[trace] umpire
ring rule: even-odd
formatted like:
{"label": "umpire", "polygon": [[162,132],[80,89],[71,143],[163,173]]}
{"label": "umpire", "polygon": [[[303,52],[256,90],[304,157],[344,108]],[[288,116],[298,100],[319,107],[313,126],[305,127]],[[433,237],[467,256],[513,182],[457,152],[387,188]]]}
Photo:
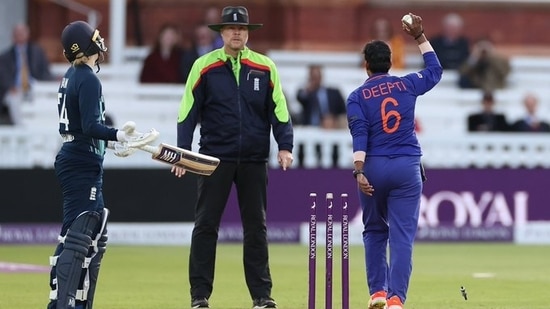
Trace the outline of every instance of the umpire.
{"label": "umpire", "polygon": [[[272,283],[268,261],[268,252],[266,218],[267,190],[267,163],[270,147],[271,129],[278,146],[278,161],[284,170],[292,164],[293,132],[292,125],[276,67],[271,59],[246,47],[249,31],[260,28],[262,24],[250,24],[247,8],[240,6],[223,8],[221,23],[208,25],[211,29],[220,33],[225,45],[197,59],[194,63],[187,81],[178,116],[178,146],[190,150],[195,128],[200,118],[200,153],[218,157],[222,162],[211,176],[198,176],[198,197],[195,212],[195,225],[193,230],[189,265],[189,277],[191,288],[191,308],[209,308],[208,299],[212,294],[218,230],[233,182],[236,186],[244,236],[244,266],[246,282],[255,308],[276,308],[276,304],[271,295]],[[182,176],[186,171],[174,166],[171,171],[177,176]]]}

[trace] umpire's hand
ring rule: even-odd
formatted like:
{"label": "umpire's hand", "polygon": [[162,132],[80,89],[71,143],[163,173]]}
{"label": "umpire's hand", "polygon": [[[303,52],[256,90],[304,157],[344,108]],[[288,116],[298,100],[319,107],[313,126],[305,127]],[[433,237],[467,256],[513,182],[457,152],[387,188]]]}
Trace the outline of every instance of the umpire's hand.
{"label": "umpire's hand", "polygon": [[280,150],[278,153],[278,162],[281,167],[286,171],[287,168],[291,166],[293,161],[293,157],[291,152],[287,150]]}

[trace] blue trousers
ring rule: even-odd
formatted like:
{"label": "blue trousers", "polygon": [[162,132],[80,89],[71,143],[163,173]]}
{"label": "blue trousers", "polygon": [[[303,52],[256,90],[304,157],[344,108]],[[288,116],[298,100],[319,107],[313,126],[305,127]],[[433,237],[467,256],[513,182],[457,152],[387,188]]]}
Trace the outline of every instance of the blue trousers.
{"label": "blue trousers", "polygon": [[[364,170],[367,178],[374,188],[373,196],[368,196],[359,191],[360,201],[363,213],[363,220],[364,228],[363,233],[367,278],[370,294],[380,291],[388,291],[388,298],[397,295],[403,303],[405,302],[412,269],[412,252],[415,235],[417,230],[422,187],[420,168],[420,156],[409,156],[379,157],[373,156],[366,159]],[[387,255],[389,245],[389,261]]]}

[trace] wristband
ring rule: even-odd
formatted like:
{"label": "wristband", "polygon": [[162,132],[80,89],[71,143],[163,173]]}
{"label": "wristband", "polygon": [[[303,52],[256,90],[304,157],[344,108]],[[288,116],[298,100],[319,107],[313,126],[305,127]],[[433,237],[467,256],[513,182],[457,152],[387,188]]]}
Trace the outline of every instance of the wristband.
{"label": "wristband", "polygon": [[353,173],[353,177],[356,178],[357,178],[357,175],[362,174],[364,174],[364,171],[362,170],[354,170]]}
{"label": "wristband", "polygon": [[417,36],[413,39],[416,40],[420,38],[424,33],[424,30],[422,29],[421,33]]}

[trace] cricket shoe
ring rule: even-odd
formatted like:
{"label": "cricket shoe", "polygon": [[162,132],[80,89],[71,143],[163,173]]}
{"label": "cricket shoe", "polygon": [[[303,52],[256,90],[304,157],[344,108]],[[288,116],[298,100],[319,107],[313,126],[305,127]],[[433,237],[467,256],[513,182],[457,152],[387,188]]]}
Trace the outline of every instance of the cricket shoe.
{"label": "cricket shoe", "polygon": [[277,304],[276,303],[273,299],[269,298],[258,298],[260,299],[255,299],[253,302],[253,309],[273,308],[277,308]]}
{"label": "cricket shoe", "polygon": [[397,296],[392,296],[387,302],[387,309],[403,309],[403,305],[400,298]]}
{"label": "cricket shoe", "polygon": [[191,308],[210,308],[209,305],[207,298],[203,297],[196,297],[198,298],[193,298],[191,304]]}
{"label": "cricket shoe", "polygon": [[387,292],[385,291],[379,291],[373,294],[372,294],[370,299],[368,309],[384,309],[386,308],[387,300],[386,302]]}

